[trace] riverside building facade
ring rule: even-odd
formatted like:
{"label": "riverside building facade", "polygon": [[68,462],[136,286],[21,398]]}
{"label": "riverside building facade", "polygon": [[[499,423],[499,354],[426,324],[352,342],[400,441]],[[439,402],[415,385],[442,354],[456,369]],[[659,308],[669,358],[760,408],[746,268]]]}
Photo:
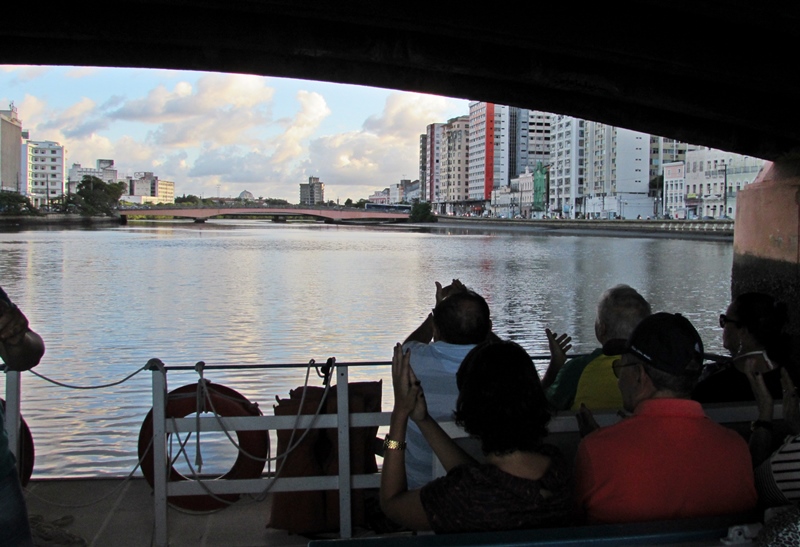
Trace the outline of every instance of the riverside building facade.
{"label": "riverside building facade", "polygon": [[65,171],[65,151],[63,146],[53,141],[42,141],[24,140],[21,147],[22,155],[22,176],[23,182],[22,193],[28,195],[33,205],[38,208],[49,207],[51,203],[61,201],[64,195]]}
{"label": "riverside building facade", "polygon": [[22,193],[22,173],[21,158],[22,124],[18,117],[18,112],[12,101],[7,110],[0,110],[0,191],[6,191]]}

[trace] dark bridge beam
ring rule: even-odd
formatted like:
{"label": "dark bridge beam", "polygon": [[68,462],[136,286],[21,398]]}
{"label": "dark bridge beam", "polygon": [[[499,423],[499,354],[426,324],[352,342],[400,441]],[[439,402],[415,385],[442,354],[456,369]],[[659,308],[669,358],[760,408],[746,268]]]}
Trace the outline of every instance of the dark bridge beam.
{"label": "dark bridge beam", "polygon": [[47,18],[58,25],[26,25],[28,7],[18,3],[5,8],[5,23],[0,30],[0,63],[173,68],[247,73],[322,80],[426,92],[509,104],[568,114],[773,160],[800,150],[800,109],[796,108],[799,86],[795,73],[798,3],[627,0],[613,3],[525,2],[497,1],[477,6],[462,2],[342,0],[338,2],[305,2],[294,0],[208,1],[121,1],[114,3],[115,16],[88,3],[60,3],[46,6]]}

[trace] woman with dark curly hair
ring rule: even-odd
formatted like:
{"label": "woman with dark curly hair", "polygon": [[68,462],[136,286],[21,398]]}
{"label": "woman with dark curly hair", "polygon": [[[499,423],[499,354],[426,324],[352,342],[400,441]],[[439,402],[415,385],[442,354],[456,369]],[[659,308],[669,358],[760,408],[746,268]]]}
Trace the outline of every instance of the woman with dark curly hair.
{"label": "woman with dark curly hair", "polygon": [[[459,392],[455,413],[456,422],[468,433],[480,440],[485,459],[485,464],[479,464],[459,447],[428,414],[423,390],[399,344],[395,347],[392,370],[395,399],[389,434],[386,438],[381,488],[381,507],[390,519],[413,530],[432,530],[443,533],[523,529],[564,525],[569,510],[571,490],[571,471],[558,449],[542,443],[550,416],[545,395],[531,358],[520,346],[512,342],[487,342],[477,346],[466,356],[457,373]],[[448,473],[417,490],[407,490],[404,457],[406,427],[409,417],[416,423]]]}
{"label": "woman with dark curly hair", "polygon": [[747,369],[761,374],[769,391],[775,399],[782,399],[781,377],[780,368],[789,365],[790,337],[783,331],[788,321],[788,311],[786,305],[767,294],[751,292],[739,295],[728,307],[725,313],[720,315],[723,345],[730,353],[731,359],[700,380],[692,394],[692,399],[702,403],[716,403],[754,400],[754,394],[746,374]]}

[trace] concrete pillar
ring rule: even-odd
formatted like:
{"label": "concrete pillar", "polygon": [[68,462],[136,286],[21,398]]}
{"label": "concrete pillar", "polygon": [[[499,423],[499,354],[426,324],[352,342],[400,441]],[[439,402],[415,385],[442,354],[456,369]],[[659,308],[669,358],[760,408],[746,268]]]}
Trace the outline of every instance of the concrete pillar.
{"label": "concrete pillar", "polygon": [[790,313],[789,329],[794,341],[793,353],[796,364],[800,355],[800,158],[792,158],[765,164],[764,168],[754,183],[739,191],[737,197],[732,276],[732,296],[751,291],[765,292],[787,303]]}

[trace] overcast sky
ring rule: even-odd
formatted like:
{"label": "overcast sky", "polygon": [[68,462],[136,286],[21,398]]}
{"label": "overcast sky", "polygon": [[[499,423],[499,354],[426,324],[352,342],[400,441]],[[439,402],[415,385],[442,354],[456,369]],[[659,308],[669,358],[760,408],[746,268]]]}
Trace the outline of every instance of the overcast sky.
{"label": "overcast sky", "polygon": [[175,194],[218,195],[235,197],[245,189],[257,196],[288,199],[291,203],[299,200],[299,183],[317,175],[325,184],[325,199],[361,199],[403,178],[418,179],[418,139],[428,123],[439,122],[468,113],[467,101],[436,96],[309,81],[228,74],[162,70],[67,67],[25,67],[0,65],[0,109],[6,110],[12,100],[31,139],[56,141],[66,146],[67,167],[74,163],[94,167],[96,158],[113,158],[121,176],[149,170],[161,178],[175,182]]}

